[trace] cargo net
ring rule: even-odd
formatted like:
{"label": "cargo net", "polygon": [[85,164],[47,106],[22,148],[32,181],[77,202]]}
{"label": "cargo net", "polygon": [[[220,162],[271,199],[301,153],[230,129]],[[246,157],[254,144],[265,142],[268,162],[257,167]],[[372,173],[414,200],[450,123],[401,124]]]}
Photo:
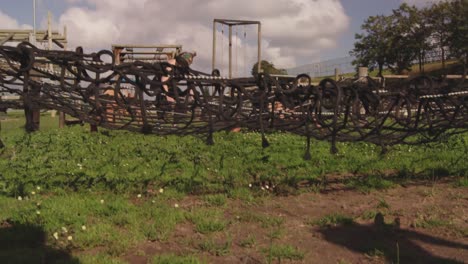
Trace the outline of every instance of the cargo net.
{"label": "cargo net", "polygon": [[331,141],[331,152],[337,152],[336,142],[351,141],[367,141],[384,147],[396,144],[419,144],[436,140],[442,136],[464,132],[468,127],[468,87],[463,78],[456,81],[443,79],[437,80],[427,76],[420,76],[383,87],[371,78],[349,79],[338,82],[331,79],[324,79],[317,85],[312,85],[310,76],[302,73],[295,78],[283,78],[260,74],[254,77],[230,79],[222,77],[216,69],[210,74],[192,70],[183,56],[176,58],[176,65],[164,62],[148,63],[138,61],[116,65],[112,53],[106,50],[85,55],[80,47],[75,51],[49,51],[39,49],[28,43],[22,43],[15,47],[0,46],[0,91],[21,96],[24,110],[37,108],[58,110],[90,124],[110,129],[122,129],[150,134],[167,135],[199,135],[212,145],[214,131],[241,129],[261,132],[263,147],[269,146],[264,133],[275,131],[285,131],[307,137],[307,149],[305,157],[309,158],[310,138]]}

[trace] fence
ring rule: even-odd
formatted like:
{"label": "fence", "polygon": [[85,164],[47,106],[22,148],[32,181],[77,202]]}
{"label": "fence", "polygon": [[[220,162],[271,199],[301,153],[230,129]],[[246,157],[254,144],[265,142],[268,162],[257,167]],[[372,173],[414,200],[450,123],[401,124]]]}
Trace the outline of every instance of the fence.
{"label": "fence", "polygon": [[[356,59],[352,56],[346,56],[348,57],[343,57],[310,64],[300,66],[293,68],[287,69],[288,75],[296,75],[300,74],[305,73],[312,77],[316,77],[335,76],[335,69],[338,69],[339,74],[356,73],[356,66],[351,63]],[[442,52],[439,50],[433,50],[425,52],[424,64],[438,62],[442,61]],[[411,64],[417,65],[419,64],[419,60],[415,59]],[[450,58],[450,54],[446,51],[445,56],[446,60]]]}
{"label": "fence", "polygon": [[289,69],[287,71],[289,75],[297,75],[303,73],[305,73],[312,77],[316,77],[331,76],[335,74],[335,69],[339,70],[340,74],[355,72],[355,66],[351,64],[355,58],[351,56],[347,56],[349,57],[344,57],[325,61],[309,64]]}

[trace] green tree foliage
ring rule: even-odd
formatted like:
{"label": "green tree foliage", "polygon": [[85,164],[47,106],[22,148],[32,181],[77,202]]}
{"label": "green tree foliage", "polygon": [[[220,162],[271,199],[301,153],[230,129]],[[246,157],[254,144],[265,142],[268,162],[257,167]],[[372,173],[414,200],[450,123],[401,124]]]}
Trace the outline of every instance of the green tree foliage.
{"label": "green tree foliage", "polygon": [[[263,73],[272,74],[279,74],[286,75],[287,73],[288,72],[284,69],[277,69],[274,65],[273,63],[263,60],[261,62],[261,69]],[[258,74],[258,62],[254,64],[251,71],[252,75],[255,76]]]}
{"label": "green tree foliage", "polygon": [[468,64],[468,0],[453,0],[440,2],[422,9],[404,4],[387,16],[381,15],[369,17],[362,26],[363,34],[356,34],[356,41],[350,54],[356,57],[355,65],[367,66],[372,70],[378,67],[380,76],[384,66],[396,73],[400,74],[410,69],[414,61],[418,60],[422,72],[425,58],[428,51],[435,50],[441,51],[443,67],[447,53],[463,62],[464,65]]}
{"label": "green tree foliage", "polygon": [[448,44],[452,55],[460,59],[464,66],[464,72],[466,75],[467,69],[466,69],[468,62],[468,0],[458,0],[453,2],[452,1],[449,8],[450,20],[449,25],[450,33],[449,40]]}
{"label": "green tree foliage", "polygon": [[422,59],[429,48],[429,45],[427,41],[429,35],[422,13],[416,7],[403,4],[397,9],[393,10],[392,16],[390,14],[391,26],[389,36],[391,44],[391,48],[388,54],[388,66],[392,71],[400,74],[410,69],[414,60],[419,59],[420,65],[422,64]]}
{"label": "green tree foliage", "polygon": [[365,34],[356,34],[355,37],[357,41],[355,44],[355,48],[350,53],[357,58],[354,62],[355,65],[364,65],[373,70],[377,67],[381,76],[383,68],[387,61],[388,53],[391,47],[390,39],[388,35],[389,32],[390,18],[379,14],[379,16],[370,16],[361,27]]}
{"label": "green tree foliage", "polygon": [[447,2],[441,2],[436,4],[435,4],[428,8],[425,8],[422,12],[425,19],[426,24],[429,29],[431,34],[430,38],[432,42],[431,48],[433,49],[440,50],[442,59],[442,65],[445,69],[446,50],[447,51],[450,41],[450,16],[449,12],[450,8],[450,4]]}

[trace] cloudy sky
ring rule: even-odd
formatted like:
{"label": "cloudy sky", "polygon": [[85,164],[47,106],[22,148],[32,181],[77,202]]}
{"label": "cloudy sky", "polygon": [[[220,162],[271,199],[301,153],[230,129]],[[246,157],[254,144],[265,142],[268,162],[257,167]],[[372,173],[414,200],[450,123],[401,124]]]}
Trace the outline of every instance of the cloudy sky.
{"label": "cloudy sky", "polygon": [[[387,14],[404,2],[419,5],[427,4],[436,0],[37,0],[37,27],[45,30],[47,11],[52,11],[54,28],[61,30],[65,24],[68,30],[69,47],[83,46],[89,52],[99,49],[110,49],[111,44],[181,44],[185,50],[198,52],[193,68],[205,71],[211,70],[213,18],[223,18],[262,21],[262,50],[263,58],[273,62],[277,67],[286,68],[319,61],[347,56],[353,45],[354,34],[358,32],[363,21],[370,15]],[[238,75],[248,72],[255,61],[257,52],[255,26],[240,26],[233,29],[233,46],[234,60],[233,64]],[[0,0],[0,28],[8,29],[19,28],[31,28],[33,24],[32,12],[32,0]],[[217,26],[217,46],[218,68],[224,69],[228,62],[228,54],[227,27]]]}

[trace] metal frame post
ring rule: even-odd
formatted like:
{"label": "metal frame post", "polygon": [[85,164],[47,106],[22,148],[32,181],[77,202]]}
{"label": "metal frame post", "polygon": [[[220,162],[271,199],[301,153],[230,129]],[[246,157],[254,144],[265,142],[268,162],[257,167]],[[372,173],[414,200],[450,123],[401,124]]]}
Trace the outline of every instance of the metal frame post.
{"label": "metal frame post", "polygon": [[258,44],[257,42],[258,50],[258,72],[262,71],[261,70],[261,22],[259,21],[237,20],[229,19],[213,19],[213,43],[212,66],[212,70],[216,69],[216,23],[218,23],[229,26],[229,78],[232,78],[232,27],[242,25],[258,25]]}

